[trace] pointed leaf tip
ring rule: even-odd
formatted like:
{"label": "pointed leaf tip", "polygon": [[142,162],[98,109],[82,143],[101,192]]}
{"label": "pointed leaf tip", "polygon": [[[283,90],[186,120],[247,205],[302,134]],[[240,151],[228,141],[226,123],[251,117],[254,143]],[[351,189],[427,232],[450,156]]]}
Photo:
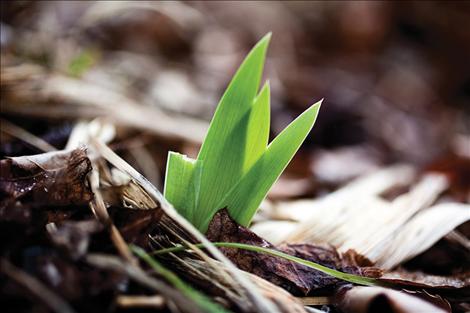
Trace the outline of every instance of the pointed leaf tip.
{"label": "pointed leaf tip", "polygon": [[259,41],[267,41],[267,43],[269,43],[271,39],[272,35],[272,32],[268,32],[267,34],[263,36],[263,38]]}
{"label": "pointed leaf tip", "polygon": [[267,149],[251,167],[247,173],[238,181],[217,207],[227,207],[231,216],[240,224],[244,226],[248,226],[257,210],[261,202],[266,196],[271,187],[281,174],[311,130],[317,117],[321,101],[319,101],[306,110],[287,126],[269,145]]}
{"label": "pointed leaf tip", "polygon": [[[261,51],[262,55],[265,56],[268,47],[273,33],[269,32],[258,41],[252,49],[249,54],[250,54],[255,51]],[[264,63],[264,58],[263,60],[263,65]]]}
{"label": "pointed leaf tip", "polygon": [[[251,119],[255,125],[258,121],[264,122],[269,113],[263,114],[265,110],[269,111],[269,99],[266,95],[267,89],[260,97],[259,116],[250,117],[254,101],[258,94],[266,54],[271,34],[267,34],[257,43],[248,54],[242,63],[229,84],[220,101],[210,125],[209,129],[198,155],[198,160],[204,161],[204,170],[201,175],[200,194],[198,209],[200,213],[196,219],[211,216],[217,211],[216,205],[242,176],[251,163],[250,161],[245,162],[245,154],[247,143],[248,133],[252,127],[248,126]],[[196,220],[194,224],[199,228],[202,221]]]}

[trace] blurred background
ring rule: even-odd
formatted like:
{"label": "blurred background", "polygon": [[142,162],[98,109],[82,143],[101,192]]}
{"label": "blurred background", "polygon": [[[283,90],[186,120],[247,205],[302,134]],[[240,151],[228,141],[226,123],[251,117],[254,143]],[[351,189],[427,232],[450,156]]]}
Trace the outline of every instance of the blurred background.
{"label": "blurred background", "polygon": [[3,1],[1,6],[1,89],[2,141],[0,147],[2,157],[38,153],[42,150],[19,139],[22,130],[42,139],[57,149],[64,147],[76,122],[101,117],[113,121],[117,127],[111,146],[160,188],[168,150],[176,150],[194,156],[222,92],[249,49],[266,33],[273,32],[264,75],[270,80],[272,88],[271,132],[273,137],[312,103],[325,98],[316,125],[299,153],[269,195],[275,199],[303,197],[322,194],[355,177],[391,163],[410,163],[421,169],[457,167],[463,178],[469,170],[470,138],[470,6],[468,2],[427,2],[423,1],[391,2],[366,1],[346,2],[285,2],[177,1],[171,2],[121,1]]}

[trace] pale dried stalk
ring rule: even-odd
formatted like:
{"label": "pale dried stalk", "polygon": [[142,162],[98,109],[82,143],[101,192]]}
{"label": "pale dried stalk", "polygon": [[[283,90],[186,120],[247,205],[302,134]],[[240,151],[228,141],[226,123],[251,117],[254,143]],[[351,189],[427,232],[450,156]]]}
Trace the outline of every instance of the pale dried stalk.
{"label": "pale dried stalk", "polygon": [[[197,144],[201,143],[207,129],[207,123],[193,118],[178,116],[171,116],[154,107],[141,105],[126,97],[113,91],[85,81],[55,74],[27,75],[23,67],[2,68],[1,84],[6,86],[10,92],[5,93],[15,96],[2,106],[2,111],[6,112],[33,116],[89,118],[104,116],[114,121],[119,125],[125,125],[149,131],[160,136],[180,139]],[[64,103],[59,106],[53,104],[57,102]],[[115,109],[118,104],[120,109]],[[35,71],[39,70],[34,66]]]}
{"label": "pale dried stalk", "polygon": [[65,149],[72,149],[89,143],[91,138],[97,138],[101,141],[107,143],[111,142],[114,138],[116,133],[115,127],[112,123],[108,123],[98,118],[90,122],[86,121],[80,121],[76,123],[70,135],[66,145]]}
{"label": "pale dried stalk", "polygon": [[431,247],[436,242],[450,232],[455,228],[470,219],[470,206],[456,203],[443,203],[434,206],[424,211],[409,221],[397,235],[394,239],[384,243],[384,249],[386,253],[381,254],[377,261],[378,266],[384,268],[392,268],[404,261],[408,260]]}
{"label": "pale dried stalk", "polygon": [[[166,2],[144,1],[115,1],[107,2],[94,2],[80,18],[77,25],[82,28],[88,28],[104,20],[117,17],[131,10],[147,10],[157,12],[166,16],[179,26],[187,31],[191,31],[195,25],[199,25],[203,23],[204,17],[201,12],[190,6],[182,2]],[[184,34],[187,32],[181,32]]]}
{"label": "pale dried stalk", "polygon": [[[261,293],[265,298],[269,299],[275,303],[281,312],[286,313],[305,313],[305,309],[299,299],[293,296],[285,290],[273,284],[268,281],[250,273],[241,271],[242,276],[243,275],[256,285]],[[206,266],[206,263],[195,259],[185,259],[185,262],[189,264],[193,267],[202,272],[213,281],[220,279],[218,272],[214,268]],[[225,268],[225,265],[218,262],[219,267]]]}
{"label": "pale dried stalk", "polygon": [[20,127],[4,119],[0,119],[0,126],[1,124],[0,130],[5,133],[9,135],[17,138],[44,152],[49,152],[56,151],[57,149],[41,138],[40,138]]}
{"label": "pale dried stalk", "polygon": [[160,174],[160,170],[158,166],[155,162],[153,157],[150,151],[144,146],[138,146],[132,149],[129,149],[129,152],[135,161],[135,165],[142,170],[142,174],[157,188],[162,187],[160,183],[161,176]]}
{"label": "pale dried stalk", "polygon": [[[92,211],[98,220],[109,228],[110,236],[113,243],[121,256],[130,263],[136,265],[139,263],[130,250],[127,244],[109,216],[100,187],[100,177],[99,164],[100,160],[97,159],[96,153],[93,149],[89,150],[90,158],[93,164],[92,171],[89,176],[90,186],[94,194],[94,199],[89,204]],[[104,123],[98,119],[90,122],[82,121],[78,123],[74,127],[65,148],[71,149],[79,146],[88,144],[92,138],[100,138],[101,140],[110,141],[115,137],[115,130],[113,125],[109,123]]]}
{"label": "pale dried stalk", "polygon": [[[198,266],[193,264],[192,259],[184,258],[179,257],[177,254],[170,254],[174,261],[175,260],[179,262],[184,269],[184,272],[189,273],[194,273],[194,276],[198,277],[200,280],[209,282],[213,285],[218,289],[223,291],[223,292],[229,299],[233,300],[237,299],[237,302],[242,308],[244,304],[243,299],[240,299],[239,295],[232,290],[233,284],[230,284],[230,281],[226,280],[225,281],[225,277],[217,277],[217,279],[213,279],[204,271]],[[204,268],[206,269],[209,267],[205,266]]]}
{"label": "pale dried stalk", "polygon": [[331,304],[332,301],[331,301],[330,297],[297,297],[298,300],[302,302],[303,305],[308,306],[313,306],[326,305]]}
{"label": "pale dried stalk", "polygon": [[[315,218],[321,210],[342,210],[347,203],[359,201],[365,197],[376,195],[394,186],[401,186],[409,184],[414,177],[415,173],[412,167],[405,165],[397,165],[383,169],[369,175],[358,178],[345,186],[332,193],[320,199],[310,199],[288,202],[282,202],[276,205],[272,213],[271,217],[275,219],[284,219],[301,222],[309,218]],[[290,239],[296,239],[291,237]]]}
{"label": "pale dried stalk", "polygon": [[118,295],[116,299],[116,305],[122,308],[154,308],[161,309],[165,303],[165,299],[161,296],[157,295],[151,296],[138,296]]}
{"label": "pale dried stalk", "polygon": [[466,239],[468,238],[461,233],[461,232],[455,230],[446,235],[446,238],[450,240],[458,243],[462,246],[466,248],[468,250],[470,250],[470,239]]}
{"label": "pale dried stalk", "polygon": [[92,190],[94,194],[94,200],[90,202],[90,206],[97,219],[101,221],[105,225],[109,227],[111,239],[119,253],[123,258],[132,264],[137,265],[138,263],[137,259],[133,255],[125,241],[119,231],[113,223],[108,213],[100,191],[99,190],[99,174],[97,170],[96,163],[90,176],[90,185]]}
{"label": "pale dried stalk", "polygon": [[[263,232],[258,232],[261,236],[275,243],[279,243],[283,241],[290,242],[311,242],[317,239],[321,240],[328,235],[328,242],[334,241],[336,227],[349,221],[349,216],[354,217],[354,215],[348,213],[354,204],[364,204],[366,199],[374,199],[374,205],[378,205],[382,206],[384,202],[374,196],[392,187],[405,185],[411,182],[415,174],[412,167],[403,165],[396,165],[376,172],[367,176],[358,178],[352,182],[323,198],[302,200],[278,203],[271,212],[264,212],[269,218],[286,220],[296,222],[295,224],[288,226],[293,230],[283,237],[277,236],[277,240],[273,241],[270,234],[279,232],[283,225],[271,221],[272,228],[266,227]],[[252,228],[256,232],[261,229],[262,223],[256,225]],[[276,232],[271,231],[276,228]]]}
{"label": "pale dried stalk", "polygon": [[[253,230],[262,236],[277,243],[282,241],[297,242],[331,243],[342,252],[353,249],[377,263],[381,268],[390,269],[424,251],[459,225],[470,219],[470,205],[450,203],[427,209],[447,187],[448,183],[444,176],[435,174],[427,174],[408,192],[403,194],[392,201],[388,201],[380,197],[381,193],[395,186],[410,184],[414,177],[413,171],[407,167],[392,167],[361,178],[320,200],[304,200],[278,204],[277,209],[263,214],[290,219],[286,221],[268,221],[254,226]],[[276,237],[269,237],[274,232]]]}
{"label": "pale dried stalk", "polygon": [[[447,181],[445,177],[441,175],[430,175],[424,177],[411,191],[398,197],[385,208],[371,211],[370,214],[364,214],[353,219],[359,226],[350,233],[358,235],[351,240],[349,236],[342,245],[342,249],[355,248],[359,248],[358,252],[365,255],[374,261],[378,259],[381,254],[385,253],[384,244],[389,240],[393,240],[392,236],[417,212],[427,207],[434,202],[438,195],[447,188]],[[380,220],[375,218],[376,223],[370,223],[367,218],[374,215],[380,216]],[[359,212],[361,208],[356,208]]]}

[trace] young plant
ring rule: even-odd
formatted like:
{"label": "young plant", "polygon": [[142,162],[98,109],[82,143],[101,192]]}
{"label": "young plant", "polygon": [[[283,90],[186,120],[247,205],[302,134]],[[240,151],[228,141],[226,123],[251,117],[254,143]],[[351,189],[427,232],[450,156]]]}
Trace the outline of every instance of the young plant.
{"label": "young plant", "polygon": [[299,116],[268,145],[270,122],[270,84],[266,82],[258,94],[266,52],[271,35],[268,34],[258,42],[245,59],[228,86],[219,103],[202,146],[196,160],[175,152],[170,152],[168,157],[165,182],[164,195],[184,217],[202,232],[207,230],[208,225],[217,211],[226,207],[233,219],[243,226],[248,226],[260,204],[303,142],[313,126],[319,110],[321,101],[313,105]]}

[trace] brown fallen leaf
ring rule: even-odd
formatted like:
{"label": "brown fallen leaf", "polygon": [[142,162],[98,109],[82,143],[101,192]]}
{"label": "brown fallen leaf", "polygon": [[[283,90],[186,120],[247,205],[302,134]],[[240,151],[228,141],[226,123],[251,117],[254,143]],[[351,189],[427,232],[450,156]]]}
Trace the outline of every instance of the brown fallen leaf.
{"label": "brown fallen leaf", "polygon": [[461,289],[462,293],[466,293],[470,297],[470,273],[468,272],[452,276],[442,276],[427,274],[420,272],[409,272],[402,270],[390,272],[383,275],[379,280],[386,282],[390,282],[398,285],[418,288],[439,289],[444,289],[453,290],[457,295],[457,290]]}
{"label": "brown fallen leaf", "polygon": [[86,178],[91,169],[91,164],[86,154],[85,149],[76,149],[71,151],[62,151],[52,152],[30,156],[14,157],[5,159],[0,161],[0,193],[2,200],[0,200],[0,210],[5,210],[19,204],[20,206],[39,207],[43,205],[52,206],[60,206],[85,204],[92,199],[93,195],[87,183]]}
{"label": "brown fallen leaf", "polygon": [[[206,234],[207,238],[214,242],[235,242],[271,248],[345,272],[366,276],[377,277],[381,275],[381,270],[369,267],[369,263],[350,252],[344,256],[338,253],[333,247],[307,244],[286,244],[276,247],[246,228],[239,225],[230,218],[227,210],[223,209],[216,214],[210,224]],[[293,293],[306,295],[310,293],[338,287],[347,283],[302,265],[296,264],[290,261],[249,251],[227,248],[221,248],[222,252],[241,269],[259,276]]]}
{"label": "brown fallen leaf", "polygon": [[144,296],[122,295],[118,295],[116,298],[116,305],[121,308],[127,309],[144,308],[162,309],[165,304],[165,298],[159,295]]}
{"label": "brown fallen leaf", "polygon": [[[426,300],[434,303],[433,298],[443,296],[455,309],[463,303],[467,303],[470,298],[470,276],[468,271],[450,276],[443,276],[433,275],[417,271],[413,272],[409,272],[401,269],[391,272],[385,273],[379,280],[387,284],[393,284],[394,286],[410,293],[414,292],[418,296]],[[424,296],[428,293],[431,293],[436,296],[429,297]],[[443,302],[438,299],[438,303]],[[463,310],[457,310],[457,312],[461,312]]]}

